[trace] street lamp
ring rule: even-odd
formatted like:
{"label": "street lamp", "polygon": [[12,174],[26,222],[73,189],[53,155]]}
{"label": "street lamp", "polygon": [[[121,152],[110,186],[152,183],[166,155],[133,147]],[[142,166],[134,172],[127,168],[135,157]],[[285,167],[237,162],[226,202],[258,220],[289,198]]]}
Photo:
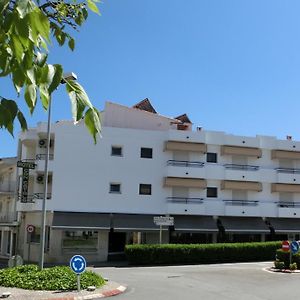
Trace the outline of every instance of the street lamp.
{"label": "street lamp", "polygon": [[[45,239],[46,217],[46,205],[48,189],[48,173],[49,154],[50,144],[51,122],[51,97],[49,98],[48,109],[47,129],[46,148],[45,166],[44,171],[44,185],[42,205],[41,231],[40,236],[40,245],[39,266],[42,271],[44,264],[44,257]],[[65,84],[67,79],[68,80],[77,80],[77,75],[72,72],[68,73],[65,73],[61,82],[61,84]]]}

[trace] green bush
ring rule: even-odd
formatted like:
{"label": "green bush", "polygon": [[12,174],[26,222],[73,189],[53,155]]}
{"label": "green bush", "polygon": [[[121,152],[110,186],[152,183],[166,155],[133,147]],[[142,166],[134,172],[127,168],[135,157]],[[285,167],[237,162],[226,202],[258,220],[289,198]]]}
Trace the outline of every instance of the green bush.
{"label": "green bush", "polygon": [[158,264],[186,264],[201,263],[199,264],[212,263],[239,262],[256,261],[273,260],[275,255],[275,251],[281,246],[281,242],[266,242],[262,243],[234,243],[212,244],[184,244],[142,245],[127,245],[125,249],[125,253],[128,259],[129,263],[134,264],[146,265],[149,264],[153,265]]}
{"label": "green bush", "polygon": [[[282,249],[278,249],[276,252],[276,258],[279,260],[284,262],[286,268],[289,268],[290,262],[290,251],[283,251]],[[292,257],[292,263],[296,263],[297,267],[297,269],[300,269],[300,251],[299,253],[293,254]]]}
{"label": "green bush", "polygon": [[274,260],[274,265],[275,269],[277,269],[281,270],[285,269],[285,263],[281,261],[277,260],[275,262]]}
{"label": "green bush", "polygon": [[297,270],[297,264],[296,263],[292,263],[289,265],[289,269],[292,271]]}
{"label": "green bush", "polygon": [[[25,265],[12,268],[7,268],[0,270],[0,286],[11,287],[16,287],[25,289],[36,290],[73,290],[77,289],[77,282],[76,275],[69,267],[63,266],[59,266],[51,268],[46,268],[41,271],[39,269],[36,265]],[[104,279],[100,276],[90,271],[86,271],[81,274],[81,288],[85,289],[89,286],[93,285],[94,286],[99,287],[105,283]]]}

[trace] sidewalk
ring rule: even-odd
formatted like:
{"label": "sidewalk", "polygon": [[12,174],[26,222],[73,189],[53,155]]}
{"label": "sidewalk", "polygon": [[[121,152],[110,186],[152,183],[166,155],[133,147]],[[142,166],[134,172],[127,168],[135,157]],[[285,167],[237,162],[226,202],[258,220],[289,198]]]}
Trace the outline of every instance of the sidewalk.
{"label": "sidewalk", "polygon": [[12,288],[0,287],[0,299],[4,292],[9,292],[12,294],[6,299],[21,300],[45,300],[49,299],[54,300],[73,300],[96,299],[113,296],[123,293],[126,289],[126,287],[119,284],[115,282],[108,281],[104,286],[91,292],[84,290],[78,293],[77,291],[64,292],[52,291],[37,291],[25,290],[16,288]]}

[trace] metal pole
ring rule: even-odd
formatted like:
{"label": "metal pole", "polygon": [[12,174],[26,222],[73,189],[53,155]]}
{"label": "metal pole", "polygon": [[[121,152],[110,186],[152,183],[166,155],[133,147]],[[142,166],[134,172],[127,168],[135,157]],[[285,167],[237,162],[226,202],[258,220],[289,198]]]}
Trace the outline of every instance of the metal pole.
{"label": "metal pole", "polygon": [[80,274],[77,274],[77,291],[80,292]]}
{"label": "metal pole", "polygon": [[42,205],[42,214],[41,225],[40,246],[39,266],[42,271],[44,264],[44,258],[45,238],[46,216],[46,205],[48,189],[48,164],[49,160],[50,142],[51,120],[51,96],[49,99],[48,111],[47,130],[46,155],[45,161],[44,176],[44,191]]}
{"label": "metal pole", "polygon": [[160,225],[160,244],[162,244],[162,225]]}

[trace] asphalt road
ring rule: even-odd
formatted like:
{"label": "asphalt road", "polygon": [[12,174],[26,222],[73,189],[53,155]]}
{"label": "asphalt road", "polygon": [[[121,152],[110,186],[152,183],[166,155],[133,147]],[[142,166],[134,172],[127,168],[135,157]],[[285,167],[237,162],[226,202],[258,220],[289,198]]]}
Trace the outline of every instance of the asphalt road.
{"label": "asphalt road", "polygon": [[186,300],[199,299],[211,300],[222,299],[260,300],[264,299],[273,300],[277,300],[297,298],[298,291],[300,283],[300,273],[294,274],[270,273],[262,269],[272,265],[272,263],[247,263],[243,264],[204,265],[190,266],[150,267],[115,268],[113,267],[101,268],[95,268],[94,271],[98,272],[103,276],[127,286],[128,286],[127,292],[115,297],[120,299],[143,300],[157,300],[162,299],[167,300],[182,299]]}

